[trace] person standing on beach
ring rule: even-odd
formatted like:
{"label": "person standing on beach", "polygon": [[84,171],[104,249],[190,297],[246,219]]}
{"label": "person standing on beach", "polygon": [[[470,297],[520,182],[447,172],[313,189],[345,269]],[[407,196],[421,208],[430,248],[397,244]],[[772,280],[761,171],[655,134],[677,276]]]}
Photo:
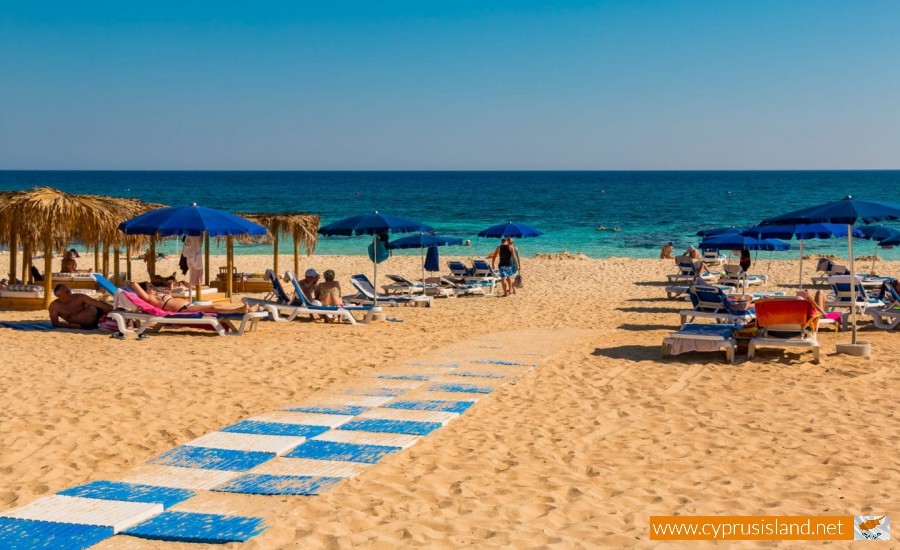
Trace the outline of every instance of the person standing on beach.
{"label": "person standing on beach", "polygon": [[748,272],[751,265],[751,256],[749,250],[745,248],[740,251],[740,259],[739,264],[741,268],[744,272]]}
{"label": "person standing on beach", "polygon": [[672,255],[674,250],[674,242],[670,241],[661,248],[660,255],[660,259],[673,259]]}
{"label": "person standing on beach", "polygon": [[491,266],[493,270],[498,263],[498,274],[501,280],[501,286],[504,292],[502,296],[505,297],[511,293],[512,282],[511,277],[517,267],[513,249],[509,244],[508,238],[503,238],[499,247],[495,250],[495,254],[492,259]]}
{"label": "person standing on beach", "polygon": [[516,287],[515,283],[516,279],[521,276],[521,262],[518,249],[514,244],[514,237],[508,237],[507,241],[513,253],[514,267],[511,276],[510,286],[512,294],[516,294]]}

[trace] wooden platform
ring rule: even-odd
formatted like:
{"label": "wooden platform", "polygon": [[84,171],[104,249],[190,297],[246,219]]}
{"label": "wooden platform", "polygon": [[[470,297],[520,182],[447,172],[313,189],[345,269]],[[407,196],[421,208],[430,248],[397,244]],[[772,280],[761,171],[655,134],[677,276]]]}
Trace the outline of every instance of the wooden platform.
{"label": "wooden platform", "polygon": [[[248,281],[234,280],[233,285],[233,291],[239,293],[265,293],[272,290],[272,283],[268,281],[263,282],[257,281]],[[216,288],[221,292],[225,292],[226,281],[218,280],[210,281],[210,285]]]}
{"label": "wooden platform", "polygon": [[0,310],[13,311],[35,311],[44,310],[44,298],[22,298],[0,297]]}

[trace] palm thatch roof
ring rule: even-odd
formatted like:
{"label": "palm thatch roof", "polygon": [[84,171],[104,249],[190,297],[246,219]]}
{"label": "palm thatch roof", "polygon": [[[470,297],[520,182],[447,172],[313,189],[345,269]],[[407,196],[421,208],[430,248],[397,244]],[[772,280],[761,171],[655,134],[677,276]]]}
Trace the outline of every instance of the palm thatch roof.
{"label": "palm thatch roof", "polygon": [[91,195],[70,194],[49,187],[37,187],[27,191],[11,192],[0,194],[0,242],[9,243],[13,233],[17,234],[20,240],[43,244],[49,239],[51,244],[61,248],[70,242],[77,241],[89,245],[96,245],[100,243],[117,244],[133,244],[137,242],[125,239],[118,229],[119,223],[156,206],[133,199]]}
{"label": "palm thatch roof", "polygon": [[248,219],[266,227],[270,235],[280,234],[285,236],[289,235],[297,242],[303,245],[308,255],[314,252],[317,244],[320,219],[319,215],[295,212],[287,213],[238,213],[237,215]]}

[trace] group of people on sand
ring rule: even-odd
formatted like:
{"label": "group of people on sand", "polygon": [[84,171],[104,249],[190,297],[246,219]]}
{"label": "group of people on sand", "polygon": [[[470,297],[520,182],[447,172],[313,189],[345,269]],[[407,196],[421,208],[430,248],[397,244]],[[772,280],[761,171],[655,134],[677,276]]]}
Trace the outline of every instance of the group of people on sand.
{"label": "group of people on sand", "polygon": [[[85,294],[75,293],[65,284],[57,284],[52,291],[56,299],[49,305],[49,314],[51,322],[55,327],[89,330],[96,329],[105,315],[114,310],[113,305],[93,298]],[[131,283],[129,290],[139,299],[166,312],[179,313],[207,313],[224,314],[245,313],[256,308],[243,304],[223,304],[195,303],[189,299],[172,295],[165,290],[161,290],[149,282]]]}

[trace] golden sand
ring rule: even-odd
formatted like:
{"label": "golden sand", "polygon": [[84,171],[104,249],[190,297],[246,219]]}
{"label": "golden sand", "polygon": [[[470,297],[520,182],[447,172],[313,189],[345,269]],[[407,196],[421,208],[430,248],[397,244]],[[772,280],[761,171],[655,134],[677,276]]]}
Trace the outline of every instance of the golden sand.
{"label": "golden sand", "polygon": [[[684,302],[665,300],[663,277],[674,267],[670,261],[619,259],[597,260],[525,259],[525,286],[516,297],[437,299],[433,308],[399,308],[388,313],[404,321],[356,327],[315,323],[266,324],[238,339],[191,331],[166,331],[147,340],[118,341],[101,334],[0,331],[4,349],[0,373],[0,511],[23,505],[38,497],[96,479],[121,479],[152,457],[220,427],[356,381],[396,362],[420,357],[440,347],[491,334],[526,329],[554,335],[546,361],[528,375],[483,399],[460,419],[322,495],[314,497],[272,497],[219,494],[203,496],[207,509],[263,516],[270,528],[241,548],[550,547],[649,546],[649,515],[880,514],[900,509],[900,458],[897,451],[898,335],[864,327],[859,334],[876,348],[872,359],[834,355],[834,343],[848,341],[848,334],[820,333],[824,362],[814,366],[811,352],[762,350],[754,361],[728,365],[721,353],[689,354],[660,361],[660,342],[676,325]],[[302,268],[335,269],[348,292],[350,273],[372,271],[363,257],[314,256],[303,261]],[[796,261],[761,262],[750,271],[768,273],[774,282],[796,284]],[[180,545],[114,536],[96,548],[174,548]],[[383,264],[382,272],[418,276],[419,257],[396,257]],[[238,270],[263,271],[271,257],[238,257]],[[41,312],[1,312],[3,321],[45,318]],[[900,264],[881,263],[881,272],[900,275]]]}

